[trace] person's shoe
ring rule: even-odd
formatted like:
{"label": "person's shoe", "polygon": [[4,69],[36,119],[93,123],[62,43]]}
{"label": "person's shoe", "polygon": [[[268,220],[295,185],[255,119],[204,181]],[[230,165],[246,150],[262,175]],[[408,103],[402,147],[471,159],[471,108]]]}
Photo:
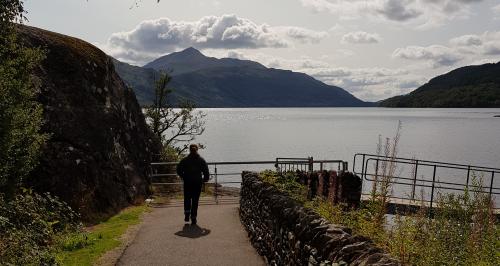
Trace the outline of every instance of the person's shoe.
{"label": "person's shoe", "polygon": [[197,219],[195,218],[191,218],[191,223],[192,225],[196,225],[197,223]]}
{"label": "person's shoe", "polygon": [[184,220],[185,222],[189,222],[189,214],[185,214],[185,219]]}

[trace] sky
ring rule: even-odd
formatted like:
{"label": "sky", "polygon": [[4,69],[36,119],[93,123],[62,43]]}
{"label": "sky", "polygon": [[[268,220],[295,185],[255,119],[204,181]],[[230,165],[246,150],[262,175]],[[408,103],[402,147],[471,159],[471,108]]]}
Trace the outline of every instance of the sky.
{"label": "sky", "polygon": [[328,84],[342,87],[360,99],[367,101],[376,101],[397,95],[409,93],[432,78],[462,66],[496,62],[500,61],[500,0],[250,0],[159,0],[89,0],[25,0],[29,25],[80,38],[93,44],[119,60],[140,66],[161,56],[190,47],[195,47],[207,56],[246,59],[259,62],[268,67],[304,72]]}

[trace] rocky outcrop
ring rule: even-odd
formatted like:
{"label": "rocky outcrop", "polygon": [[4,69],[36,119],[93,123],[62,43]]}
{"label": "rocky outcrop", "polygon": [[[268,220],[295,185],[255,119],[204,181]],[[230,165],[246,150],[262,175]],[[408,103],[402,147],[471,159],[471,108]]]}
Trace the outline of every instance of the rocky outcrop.
{"label": "rocky outcrop", "polygon": [[257,174],[251,173],[243,173],[243,181],[241,190],[240,213],[241,220],[248,232],[252,243],[260,255],[264,256],[269,265],[399,265],[398,262],[373,245],[371,241],[365,237],[353,235],[350,229],[342,226],[331,224],[310,209],[305,208],[292,199],[269,184],[262,182]]}
{"label": "rocky outcrop", "polygon": [[43,151],[40,164],[28,182],[38,191],[48,191],[60,197],[67,202],[88,221],[93,221],[113,214],[131,204],[140,202],[150,193],[147,171],[152,154],[157,153],[159,146],[148,128],[133,91],[127,87],[115,72],[111,59],[99,49],[90,44],[75,38],[31,27],[19,26],[20,37],[26,45],[45,48],[47,57],[36,71],[35,75],[40,84],[39,101],[43,104],[45,121],[43,131],[50,133],[50,139]]}

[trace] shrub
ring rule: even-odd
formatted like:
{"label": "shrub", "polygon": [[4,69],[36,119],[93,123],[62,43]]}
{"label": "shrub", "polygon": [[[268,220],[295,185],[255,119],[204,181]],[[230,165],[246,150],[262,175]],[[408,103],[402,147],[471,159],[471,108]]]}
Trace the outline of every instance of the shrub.
{"label": "shrub", "polygon": [[78,222],[79,216],[65,203],[48,193],[42,195],[28,191],[17,195],[14,199],[7,201],[0,196],[0,265],[40,265],[55,264],[55,258],[52,254],[52,245],[58,235],[67,232],[75,231],[81,226]]}
{"label": "shrub", "polygon": [[307,197],[308,190],[306,186],[297,182],[298,176],[293,172],[287,172],[283,174],[279,174],[276,172],[268,170],[261,172],[261,174],[263,181],[273,185],[278,189],[286,193],[293,198],[298,201],[302,203],[306,201]]}
{"label": "shrub", "polygon": [[22,186],[23,179],[36,167],[42,146],[47,139],[47,135],[39,132],[43,121],[42,108],[40,104],[36,102],[37,87],[31,76],[33,70],[43,58],[44,54],[39,48],[26,48],[18,41],[14,21],[23,22],[24,16],[23,1],[15,0],[2,1],[0,12],[0,59],[0,192],[4,192],[6,197],[10,199],[14,197],[18,188]]}
{"label": "shrub", "polygon": [[500,228],[496,223],[496,218],[493,213],[493,204],[488,195],[482,192],[482,180],[472,182],[476,188],[472,191],[465,189],[462,194],[439,194],[437,206],[434,211],[433,219],[427,217],[428,210],[424,208],[415,215],[403,217],[396,215],[394,227],[389,231],[390,235],[388,245],[389,249],[394,255],[398,256],[403,263],[414,265],[500,265]]}

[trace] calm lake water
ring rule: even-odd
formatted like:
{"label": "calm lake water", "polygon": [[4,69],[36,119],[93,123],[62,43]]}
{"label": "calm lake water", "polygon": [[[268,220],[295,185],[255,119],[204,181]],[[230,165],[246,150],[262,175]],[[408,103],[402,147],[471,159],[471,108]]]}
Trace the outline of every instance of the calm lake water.
{"label": "calm lake water", "polygon": [[[238,161],[273,160],[277,157],[303,157],[312,156],[316,159],[339,159],[348,161],[351,169],[354,153],[375,153],[379,137],[394,137],[399,121],[403,122],[398,156],[403,157],[467,164],[500,168],[500,118],[493,117],[500,114],[500,109],[421,109],[353,108],[250,108],[248,109],[200,109],[207,113],[206,132],[196,140],[206,145],[206,149],[200,152],[209,161]],[[228,167],[229,170],[238,171],[242,168]],[[496,179],[495,184],[500,184],[500,176]],[[253,170],[256,168],[249,166],[244,168]]]}

